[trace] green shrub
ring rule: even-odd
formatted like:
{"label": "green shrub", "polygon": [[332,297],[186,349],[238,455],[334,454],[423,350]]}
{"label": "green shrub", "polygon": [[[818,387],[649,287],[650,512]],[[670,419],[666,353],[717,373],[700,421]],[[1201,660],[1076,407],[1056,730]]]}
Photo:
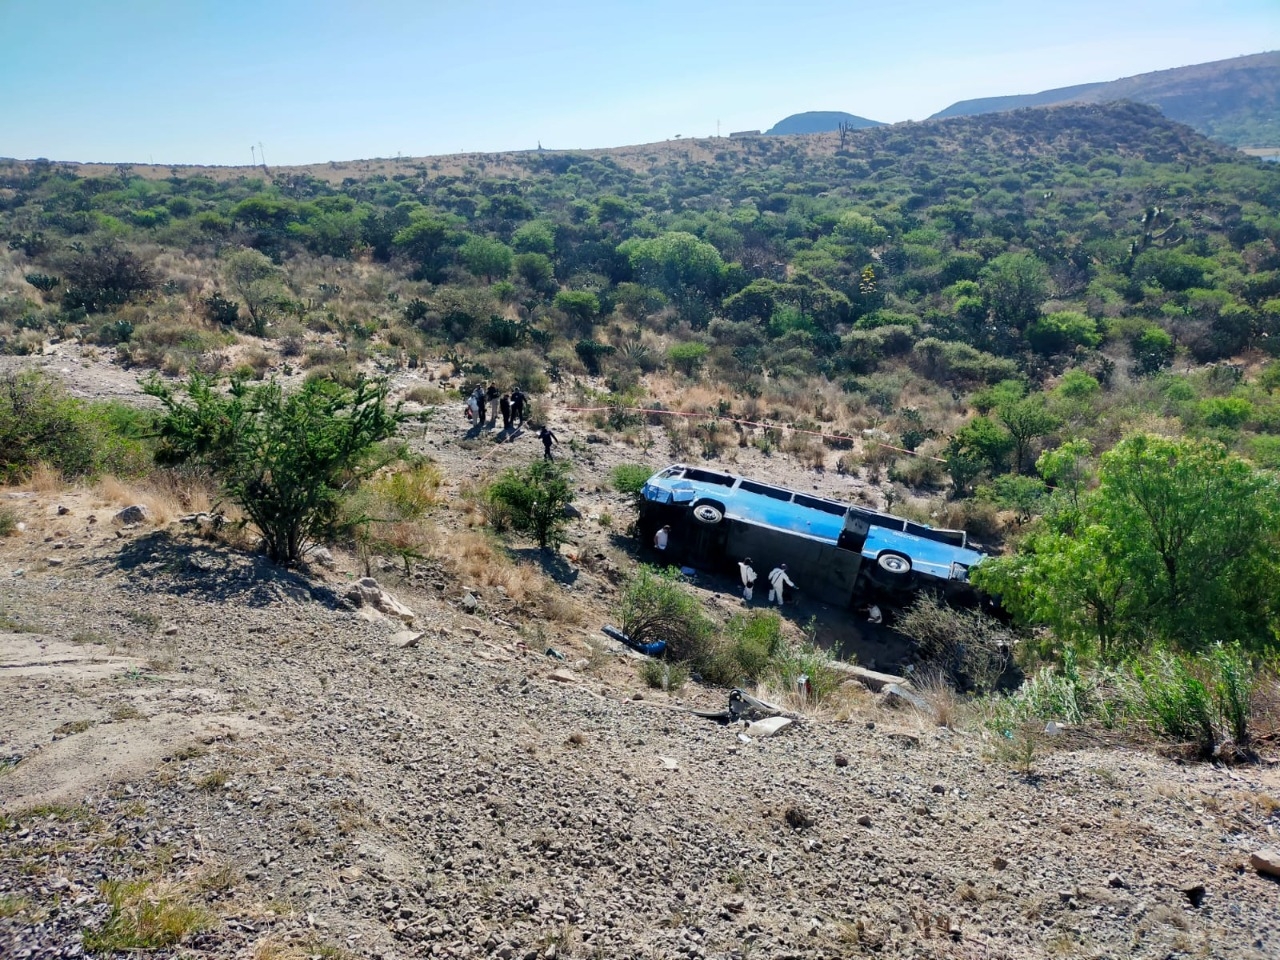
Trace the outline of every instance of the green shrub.
{"label": "green shrub", "polygon": [[38,463],[47,463],[67,479],[96,476],[108,472],[123,476],[137,475],[147,468],[151,414],[117,402],[87,403],[69,396],[58,382],[34,370],[0,377],[0,483],[23,480]]}
{"label": "green shrub", "polygon": [[666,642],[666,659],[689,662],[698,668],[708,663],[714,651],[714,626],[704,613],[700,602],[680,585],[674,569],[662,570],[649,566],[641,566],[626,585],[618,609],[620,627],[635,643],[645,644],[661,640]]}
{"label": "green shrub", "polygon": [[1052,720],[1076,725],[1091,720],[1099,720],[1109,727],[1115,722],[1115,702],[1107,693],[1110,674],[1097,670],[1082,672],[1075,651],[1068,647],[1064,651],[1061,665],[1044,665],[1016,690],[1006,695],[994,695],[986,701],[991,710],[990,725],[999,733],[1004,734],[1018,729],[1033,720],[1042,725]]}
{"label": "green shrub", "polygon": [[931,594],[925,593],[919,596],[898,623],[898,630],[917,642],[917,659],[941,674],[960,690],[970,687],[982,692],[994,689],[1008,664],[1017,637],[999,621],[976,610],[958,609],[948,606]]}
{"label": "green shrub", "polygon": [[573,492],[566,469],[562,464],[539,459],[525,468],[512,468],[504,472],[486,491],[485,500],[498,506],[514,529],[534,536],[542,548],[560,543],[567,522],[566,509],[573,501]]}
{"label": "green shrub", "polygon": [[667,358],[673,367],[689,376],[695,376],[700,369],[709,351],[709,347],[703,343],[694,341],[675,344],[667,350]]}
{"label": "green shrub", "polygon": [[1225,645],[1219,642],[1205,655],[1211,671],[1212,681],[1212,691],[1219,716],[1236,747],[1246,748],[1250,743],[1249,726],[1257,674],[1238,644]]}
{"label": "green shrub", "polygon": [[758,611],[734,616],[725,626],[721,640],[715,645],[714,652],[698,668],[706,681],[719,685],[733,686],[745,683],[753,683],[765,677],[775,665],[775,660],[786,644],[782,631],[782,620],[775,611]]}
{"label": "green shrub", "polygon": [[0,537],[6,537],[11,535],[16,531],[18,522],[17,515],[13,509],[6,506],[0,505]]}
{"label": "green shrub", "polygon": [[610,479],[613,489],[619,493],[626,494],[638,500],[643,486],[654,472],[652,468],[643,464],[625,463],[617,466],[611,471]]}
{"label": "green shrub", "polygon": [[772,659],[766,677],[772,685],[781,690],[793,691],[802,677],[808,679],[808,697],[815,703],[820,702],[836,691],[846,676],[834,667],[831,653],[815,644],[811,639],[798,643],[782,643]]}
{"label": "green shrub", "polygon": [[1135,716],[1150,724],[1161,737],[1177,742],[1195,742],[1205,756],[1211,755],[1218,742],[1214,722],[1214,706],[1210,689],[1190,659],[1164,650],[1160,650],[1129,664],[1130,706]]}
{"label": "green shrub", "polygon": [[650,688],[673,692],[682,688],[689,680],[689,670],[686,664],[658,658],[649,658],[641,662],[639,669],[641,679]]}
{"label": "green shrub", "polygon": [[300,390],[288,394],[274,381],[252,387],[236,379],[226,394],[216,390],[214,380],[194,375],[184,388],[188,401],[180,400],[168,386],[154,378],[144,385],[147,393],[159,399],[165,411],[158,425],[162,445],[157,457],[166,462],[198,461],[209,467],[233,501],[239,505],[262,533],[270,559],[287,566],[298,563],[310,547],[332,534],[339,517],[342,495],[382,464],[373,456],[378,443],[394,435],[400,416],[386,407],[387,383],[361,380],[352,391],[324,381],[308,381]]}

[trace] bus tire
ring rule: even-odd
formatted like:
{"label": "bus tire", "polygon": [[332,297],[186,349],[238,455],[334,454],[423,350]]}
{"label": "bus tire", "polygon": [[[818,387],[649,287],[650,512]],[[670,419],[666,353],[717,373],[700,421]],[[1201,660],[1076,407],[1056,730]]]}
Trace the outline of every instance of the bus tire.
{"label": "bus tire", "polygon": [[909,574],[912,569],[911,560],[903,554],[893,552],[885,552],[878,555],[876,561],[881,571],[898,576]]}
{"label": "bus tire", "polygon": [[692,506],[693,517],[700,523],[710,526],[716,525],[723,520],[724,512],[723,506],[712,501],[700,501]]}

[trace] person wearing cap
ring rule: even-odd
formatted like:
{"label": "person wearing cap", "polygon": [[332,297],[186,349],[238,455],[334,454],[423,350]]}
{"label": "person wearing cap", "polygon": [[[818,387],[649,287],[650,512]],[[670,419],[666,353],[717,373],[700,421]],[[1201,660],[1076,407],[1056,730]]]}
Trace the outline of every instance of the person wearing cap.
{"label": "person wearing cap", "polygon": [[665,553],[668,547],[671,529],[669,525],[665,525],[656,532],[653,543],[656,550]]}
{"label": "person wearing cap", "polygon": [[787,566],[784,562],[770,572],[768,579],[771,587],[768,600],[780,606],[784,603],[784,588],[788,586],[795,587],[794,583],[790,580],[786,572]]}

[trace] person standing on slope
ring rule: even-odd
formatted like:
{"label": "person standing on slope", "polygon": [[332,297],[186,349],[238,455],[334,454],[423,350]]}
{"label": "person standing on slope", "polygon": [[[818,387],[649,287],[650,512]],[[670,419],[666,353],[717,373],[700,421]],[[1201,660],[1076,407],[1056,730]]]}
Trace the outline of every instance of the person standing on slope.
{"label": "person standing on slope", "polygon": [[739,562],[740,576],[743,588],[743,598],[745,602],[751,602],[753,595],[753,585],[757,578],[757,574],[753,568],[751,558],[748,557]]}
{"label": "person standing on slope", "polygon": [[768,600],[780,606],[784,604],[784,587],[789,586],[794,588],[795,584],[791,581],[786,572],[787,566],[784,562],[770,572],[768,579],[771,587]]}
{"label": "person standing on slope", "polygon": [[558,443],[558,440],[544,423],[538,435],[542,442],[544,447],[544,459],[550,461],[554,459],[551,450],[552,444]]}
{"label": "person standing on slope", "polygon": [[486,393],[486,400],[490,409],[490,423],[495,424],[498,414],[498,408],[499,392],[494,384],[490,381]]}
{"label": "person standing on slope", "polygon": [[517,384],[511,392],[511,408],[513,425],[517,420],[520,426],[524,426],[525,418],[526,398]]}
{"label": "person standing on slope", "polygon": [[500,399],[499,404],[501,414],[503,422],[503,428],[504,432],[509,431],[512,424],[512,410],[509,394],[503,394]]}

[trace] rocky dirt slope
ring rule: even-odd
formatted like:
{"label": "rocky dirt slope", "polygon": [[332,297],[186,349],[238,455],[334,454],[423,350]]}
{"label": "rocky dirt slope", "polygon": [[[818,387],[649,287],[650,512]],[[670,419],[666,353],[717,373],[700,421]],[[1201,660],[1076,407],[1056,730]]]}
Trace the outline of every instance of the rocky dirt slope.
{"label": "rocky dirt slope", "polygon": [[[1025,757],[977,732],[936,727],[933,717],[890,707],[860,687],[770,739],[750,738],[687,711],[724,705],[726,692],[691,686],[672,696],[642,687],[631,655],[602,645],[594,628],[609,617],[610,569],[629,561],[598,515],[625,509],[597,483],[613,462],[637,458],[630,450],[586,442],[589,426],[562,417],[566,454],[576,459],[585,515],[547,585],[584,611],[579,623],[543,617],[531,601],[449,578],[433,560],[408,579],[380,570],[381,582],[417,614],[412,628],[344,599],[360,569],[340,554],[335,568],[289,573],[169,523],[121,527],[96,491],[0,491],[26,527],[0,547],[0,957],[76,956],[128,929],[130,916],[186,938],[158,954],[215,957],[834,957],[1273,957],[1280,954],[1280,885],[1248,866],[1251,853],[1280,842],[1280,770],[1270,763],[1232,768],[1185,763],[1081,736],[1044,741]],[[492,448],[441,419],[413,437],[458,485],[534,455],[534,441]],[[850,477],[769,474],[849,496]],[[703,596],[724,613],[733,607],[713,582]]]}

